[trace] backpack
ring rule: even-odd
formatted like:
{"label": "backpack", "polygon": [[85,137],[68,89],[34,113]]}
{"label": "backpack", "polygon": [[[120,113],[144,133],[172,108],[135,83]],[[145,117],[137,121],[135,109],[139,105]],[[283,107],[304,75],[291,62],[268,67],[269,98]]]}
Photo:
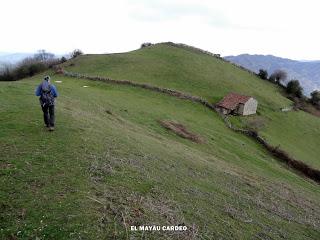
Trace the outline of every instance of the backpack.
{"label": "backpack", "polygon": [[54,105],[54,97],[51,91],[51,87],[50,84],[44,82],[43,84],[42,82],[41,91],[40,102],[41,106],[50,106]]}

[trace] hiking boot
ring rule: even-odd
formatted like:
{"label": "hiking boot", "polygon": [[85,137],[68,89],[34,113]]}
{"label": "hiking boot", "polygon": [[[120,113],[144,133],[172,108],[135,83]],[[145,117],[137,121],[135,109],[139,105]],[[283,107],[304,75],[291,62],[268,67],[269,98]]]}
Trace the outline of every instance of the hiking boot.
{"label": "hiking boot", "polygon": [[49,131],[54,131],[54,127],[49,127]]}

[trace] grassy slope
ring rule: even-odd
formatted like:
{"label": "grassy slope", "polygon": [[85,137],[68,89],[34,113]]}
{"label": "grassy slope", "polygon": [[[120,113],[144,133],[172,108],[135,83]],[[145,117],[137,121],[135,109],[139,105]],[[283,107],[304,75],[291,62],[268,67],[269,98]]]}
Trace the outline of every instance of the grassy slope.
{"label": "grassy slope", "polygon": [[[256,77],[232,65],[218,59],[193,51],[175,47],[164,44],[159,44],[150,48],[146,48],[127,53],[107,55],[88,55],[82,56],[74,60],[75,66],[68,67],[69,63],[66,64],[66,70],[95,75],[108,76],[115,79],[126,79],[139,82],[149,83],[160,86],[180,90],[204,97],[212,102],[216,102],[222,98],[225,94],[232,91],[254,96],[259,100],[259,113],[263,117],[262,122],[264,127],[259,128],[264,136],[275,145],[279,145],[285,150],[291,153],[294,157],[311,165],[316,168],[320,169],[320,159],[319,161],[320,149],[318,146],[318,137],[320,133],[320,119],[301,111],[299,112],[284,113],[280,112],[280,108],[290,106],[292,102],[282,96],[279,88],[267,82],[262,81]],[[246,119],[240,119],[247,123]]]}
{"label": "grassy slope", "polygon": [[74,60],[75,66],[65,68],[68,70],[83,73],[101,75],[105,75],[115,79],[126,79],[180,90],[205,97],[209,100],[216,101],[220,100],[226,93],[233,91],[255,95],[262,104],[270,104],[275,105],[270,107],[275,108],[288,105],[289,101],[281,96],[278,89],[271,84],[262,82],[258,79],[244,71],[240,70],[234,66],[218,59],[204,54],[181,48],[174,47],[164,44],[160,44],[153,47],[138,50],[127,53],[104,55],[84,55]]}
{"label": "grassy slope", "polygon": [[[187,234],[159,233],[144,233],[147,239],[159,239],[165,236],[170,239],[193,239],[193,235],[200,239],[237,239],[259,238],[316,239],[319,235],[320,191],[317,185],[299,176],[282,166],[253,141],[226,128],[216,114],[197,104],[144,90],[89,81],[58,77],[63,82],[57,86],[61,94],[57,106],[57,131],[48,134],[42,127],[41,114],[37,98],[32,94],[36,84],[40,81],[39,77],[11,83],[0,82],[0,177],[1,181],[0,200],[0,238],[7,238],[11,235],[23,239],[35,238],[46,239],[121,239],[142,234],[126,231],[125,226],[145,224],[186,224],[190,230]],[[183,123],[192,131],[205,137],[207,144],[196,144],[178,137],[159,126],[156,120],[171,119]],[[111,116],[106,110],[112,111]]]}

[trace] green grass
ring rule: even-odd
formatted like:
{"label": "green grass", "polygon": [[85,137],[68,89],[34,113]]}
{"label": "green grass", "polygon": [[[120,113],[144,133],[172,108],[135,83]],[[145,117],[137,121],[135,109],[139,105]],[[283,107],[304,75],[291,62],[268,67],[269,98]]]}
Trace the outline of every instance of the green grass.
{"label": "green grass", "polygon": [[[141,89],[57,76],[53,76],[53,80],[63,80],[61,84],[56,84],[60,93],[56,106],[57,123],[56,132],[50,133],[43,128],[41,111],[37,98],[32,94],[41,77],[15,82],[0,82],[0,209],[0,238],[35,239],[140,239],[143,233],[146,239],[314,239],[319,236],[320,196],[319,186],[293,172],[282,165],[251,139],[229,130],[215,113],[198,104]],[[157,120],[174,120],[187,126],[189,130],[202,136],[207,143],[197,144],[179,137],[160,126]],[[148,224],[171,225],[186,224],[190,230],[186,233],[160,232],[131,232],[127,226]]]}
{"label": "green grass", "polygon": [[[258,117],[263,124],[259,129],[266,139],[274,145],[279,145],[291,155],[298,160],[303,161],[315,168],[320,169],[320,149],[318,146],[320,119],[304,112],[296,112],[284,113],[280,111],[281,108],[291,106],[292,102],[283,96],[280,88],[251,74],[221,60],[189,49],[179,48],[171,46],[167,44],[158,44],[152,47],[146,48],[126,53],[103,55],[84,55],[71,61],[75,65],[70,67],[70,62],[65,64],[66,70],[91,75],[107,76],[116,79],[124,79],[166,87],[182,91],[203,97],[213,103],[217,103],[227,92],[236,92],[256,97],[259,103],[258,110]],[[238,120],[246,125],[250,124],[250,119],[246,118],[242,118]]]}
{"label": "green grass", "polygon": [[65,64],[66,70],[76,72],[95,75],[108,76],[115,79],[126,79],[139,82],[148,83],[155,85],[168,87],[204,97],[214,102],[220,100],[227,92],[234,91],[255,96],[262,104],[267,105],[271,108],[276,109],[287,105],[290,101],[281,96],[279,89],[275,88],[271,83],[263,82],[256,77],[238,68],[219,59],[182,48],[178,48],[164,44],[159,44],[150,48],[146,48],[126,53],[105,55],[85,55],[71,61],[76,65],[70,67],[70,62]]}
{"label": "green grass", "polygon": [[299,160],[306,162],[314,168],[320,169],[319,147],[318,144],[320,133],[320,127],[319,118],[308,113],[301,111],[282,112],[268,112],[259,116],[251,116],[253,117],[239,119],[242,125],[251,126],[258,122],[259,127],[258,128],[262,136],[270,142],[273,146],[278,146],[288,152],[292,156]]}

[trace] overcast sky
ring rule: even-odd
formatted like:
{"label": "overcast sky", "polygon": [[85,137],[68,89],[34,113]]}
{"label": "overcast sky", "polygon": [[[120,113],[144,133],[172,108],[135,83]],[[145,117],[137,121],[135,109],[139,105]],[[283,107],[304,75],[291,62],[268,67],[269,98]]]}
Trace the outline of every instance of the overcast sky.
{"label": "overcast sky", "polygon": [[101,0],[0,0],[0,11],[1,32],[0,41],[0,52],[33,52],[39,49],[44,49],[56,53],[66,53],[78,47],[86,53],[101,53],[122,52],[137,49],[142,42],[158,42],[169,41],[189,44],[216,53],[224,55],[235,55],[243,53],[258,54],[268,54],[295,59],[320,59],[320,35],[319,31],[320,15],[320,0],[202,0],[119,0],[115,1]]}

